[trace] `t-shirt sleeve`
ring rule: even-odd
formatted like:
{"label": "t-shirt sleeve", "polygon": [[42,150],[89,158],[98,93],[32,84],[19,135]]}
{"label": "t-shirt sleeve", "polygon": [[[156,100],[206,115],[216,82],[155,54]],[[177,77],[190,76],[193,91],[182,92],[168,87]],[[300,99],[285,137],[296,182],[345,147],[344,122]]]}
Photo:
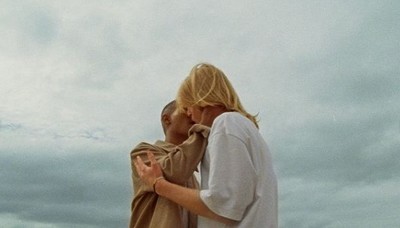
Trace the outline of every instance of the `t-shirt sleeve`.
{"label": "t-shirt sleeve", "polygon": [[254,199],[257,177],[249,152],[246,146],[245,140],[233,135],[224,133],[217,133],[210,137],[208,150],[210,162],[210,167],[208,189],[201,190],[200,197],[210,210],[219,215],[225,217],[238,221],[242,219],[246,209]]}

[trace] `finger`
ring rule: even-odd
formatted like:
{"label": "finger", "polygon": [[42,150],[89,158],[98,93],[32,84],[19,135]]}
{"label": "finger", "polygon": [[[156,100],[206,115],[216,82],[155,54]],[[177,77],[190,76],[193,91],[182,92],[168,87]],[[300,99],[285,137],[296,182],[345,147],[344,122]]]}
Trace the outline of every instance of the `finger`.
{"label": "finger", "polygon": [[138,165],[138,169],[139,169],[141,174],[143,174],[143,172],[147,166],[143,161],[140,156],[137,156],[136,161]]}
{"label": "finger", "polygon": [[146,166],[140,156],[137,156],[136,159],[137,164],[138,162],[139,168],[144,168],[142,167]]}
{"label": "finger", "polygon": [[153,153],[151,151],[147,151],[147,155],[149,160],[150,160],[151,164],[152,167],[154,165],[157,164],[157,162],[155,158]]}
{"label": "finger", "polygon": [[160,168],[160,164],[158,162],[155,158],[154,154],[150,151],[147,152],[148,156],[149,161],[150,159],[151,165],[150,163],[152,170],[153,174],[158,177],[163,176],[162,172]]}
{"label": "finger", "polygon": [[136,171],[137,172],[140,177],[142,173],[140,166],[137,161],[137,158],[133,160]]}

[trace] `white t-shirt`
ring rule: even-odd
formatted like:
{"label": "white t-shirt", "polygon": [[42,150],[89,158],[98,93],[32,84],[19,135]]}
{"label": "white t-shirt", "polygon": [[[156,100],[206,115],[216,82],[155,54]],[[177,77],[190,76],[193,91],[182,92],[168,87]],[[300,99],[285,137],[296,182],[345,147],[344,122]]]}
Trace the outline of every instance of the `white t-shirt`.
{"label": "white t-shirt", "polygon": [[228,112],[222,114],[215,119],[210,132],[208,145],[201,164],[201,186],[200,197],[210,210],[214,211],[218,215],[239,221],[237,225],[231,226],[227,226],[221,223],[199,216],[198,221],[199,228],[227,227],[258,228],[264,227],[273,228],[278,227],[278,202],[277,181],[273,168],[271,155],[266,143],[256,127],[249,119],[238,113],[234,112]]}

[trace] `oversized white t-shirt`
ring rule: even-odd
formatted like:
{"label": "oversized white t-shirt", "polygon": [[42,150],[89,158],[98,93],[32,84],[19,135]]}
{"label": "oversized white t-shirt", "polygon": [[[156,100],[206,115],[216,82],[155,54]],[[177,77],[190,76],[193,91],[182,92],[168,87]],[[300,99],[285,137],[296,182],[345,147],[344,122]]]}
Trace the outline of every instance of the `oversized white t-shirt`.
{"label": "oversized white t-shirt", "polygon": [[256,127],[249,119],[236,112],[228,112],[222,114],[215,119],[211,128],[208,145],[201,164],[201,186],[200,197],[207,207],[216,213],[224,217],[239,221],[235,226],[227,226],[221,223],[199,216],[198,221],[199,228],[227,227],[260,228],[262,227],[273,228],[278,227],[278,204],[277,181],[273,168],[271,155],[266,143]]}

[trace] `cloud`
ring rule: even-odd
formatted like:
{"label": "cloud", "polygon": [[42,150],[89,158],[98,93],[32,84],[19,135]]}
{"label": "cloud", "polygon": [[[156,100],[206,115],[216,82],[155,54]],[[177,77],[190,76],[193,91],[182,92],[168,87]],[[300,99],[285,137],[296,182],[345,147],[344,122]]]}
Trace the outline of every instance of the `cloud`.
{"label": "cloud", "polygon": [[[348,185],[344,186],[334,182],[324,181],[310,181],[294,178],[290,178],[281,182],[281,186],[289,190],[282,196],[281,203],[282,210],[286,212],[285,220],[282,221],[281,227],[381,227],[395,227],[400,222],[396,215],[398,211],[394,203],[388,203],[389,199],[399,200],[397,190],[399,183],[398,177],[390,181],[384,181],[380,184],[369,184],[365,183]],[[305,222],[304,217],[310,218]],[[326,213],[328,207],[330,212]]]}
{"label": "cloud", "polygon": [[397,191],[400,166],[396,160],[400,139],[398,62],[399,58],[398,1],[340,1],[330,2],[296,1],[274,2],[257,1],[244,4],[236,2],[188,1],[183,3],[147,1],[120,1],[93,2],[68,1],[5,1],[0,13],[0,28],[5,31],[0,40],[0,169],[0,223],[10,227],[122,227],[128,224],[131,195],[129,152],[140,141],[152,142],[163,137],[159,122],[160,109],[176,95],[177,88],[194,64],[204,61],[213,63],[225,71],[237,90],[246,109],[252,113],[259,113],[261,130],[270,145],[279,179],[280,199],[280,221],[282,227],[396,227],[400,222],[397,218],[399,198]]}
{"label": "cloud", "polygon": [[[2,186],[0,188],[2,194],[0,212],[15,213],[21,221],[37,222],[62,225],[63,224],[92,225],[96,227],[125,226],[129,214],[129,202],[125,197],[130,195],[131,187],[126,180],[130,173],[130,165],[128,157],[124,151],[113,151],[96,149],[96,152],[88,153],[84,151],[68,151],[68,153],[60,153],[60,148],[45,148],[41,147],[28,150],[3,151],[1,157]],[[125,164],[122,166],[114,167],[117,164]]]}

